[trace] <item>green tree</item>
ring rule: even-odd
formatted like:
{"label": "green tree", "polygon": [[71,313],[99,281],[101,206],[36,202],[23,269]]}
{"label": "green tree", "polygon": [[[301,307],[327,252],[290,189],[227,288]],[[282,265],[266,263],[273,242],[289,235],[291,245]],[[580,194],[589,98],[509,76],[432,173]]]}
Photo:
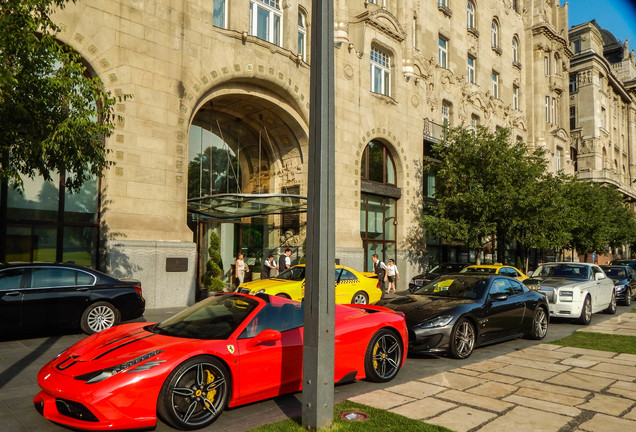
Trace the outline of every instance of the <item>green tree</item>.
{"label": "green tree", "polygon": [[485,239],[497,234],[502,240],[520,225],[520,213],[527,210],[521,205],[545,170],[545,160],[541,151],[529,152],[526,145],[521,142],[510,143],[509,129],[503,128],[493,133],[484,127],[478,127],[476,131],[460,127],[447,130],[443,141],[433,146],[433,152],[438,156],[439,162],[429,163],[423,173],[436,173],[435,202],[425,205],[421,220],[422,227],[430,233],[452,241],[460,242],[475,250],[481,249]]}
{"label": "green tree", "polygon": [[225,286],[225,284],[221,278],[223,271],[223,264],[220,252],[221,243],[219,235],[214,231],[210,232],[208,253],[210,258],[206,265],[206,274],[204,275],[203,282],[204,287],[209,291],[217,292],[222,291]]}
{"label": "green tree", "polygon": [[51,181],[51,173],[66,173],[65,185],[72,190],[78,190],[85,181],[101,173],[108,164],[103,139],[112,133],[115,119],[113,112],[114,98],[104,90],[99,79],[89,77],[79,55],[55,39],[60,29],[50,18],[54,10],[64,8],[70,0],[3,0],[0,4],[0,177],[18,188],[22,188],[22,175],[32,178],[39,176]]}

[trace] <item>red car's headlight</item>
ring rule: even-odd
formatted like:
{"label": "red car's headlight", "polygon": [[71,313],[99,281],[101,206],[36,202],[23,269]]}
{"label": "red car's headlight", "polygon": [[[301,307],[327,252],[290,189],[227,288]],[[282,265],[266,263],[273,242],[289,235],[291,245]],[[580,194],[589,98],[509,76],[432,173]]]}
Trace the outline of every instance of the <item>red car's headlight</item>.
{"label": "red car's headlight", "polygon": [[[159,354],[164,351],[153,351],[118,365],[108,368],[80,375],[75,377],[76,380],[85,381],[88,385],[102,381],[128,369],[146,360]],[[134,373],[148,370],[164,362],[165,361],[149,361],[131,370],[126,371],[129,373]]]}

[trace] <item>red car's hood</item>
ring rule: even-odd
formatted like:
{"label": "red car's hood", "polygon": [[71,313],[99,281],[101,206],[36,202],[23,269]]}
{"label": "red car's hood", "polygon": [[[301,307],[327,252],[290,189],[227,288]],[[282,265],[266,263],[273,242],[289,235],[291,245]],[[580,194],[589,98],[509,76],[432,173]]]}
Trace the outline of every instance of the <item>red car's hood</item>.
{"label": "red car's hood", "polygon": [[[160,335],[144,329],[152,324],[146,323],[133,323],[114,327],[86,338],[72,346],[51,362],[51,366],[60,373],[76,377],[80,375],[115,366],[125,363],[143,356],[143,361],[155,359],[162,353],[177,345],[192,343],[194,340]],[[165,353],[162,357],[166,357]]]}

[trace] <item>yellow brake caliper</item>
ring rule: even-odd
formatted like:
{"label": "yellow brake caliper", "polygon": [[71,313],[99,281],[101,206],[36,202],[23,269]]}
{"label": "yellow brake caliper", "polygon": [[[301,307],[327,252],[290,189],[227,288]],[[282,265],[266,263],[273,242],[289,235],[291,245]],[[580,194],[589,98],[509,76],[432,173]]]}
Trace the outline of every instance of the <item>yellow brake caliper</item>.
{"label": "yellow brake caliper", "polygon": [[[216,389],[211,391],[206,394],[206,398],[211,402],[213,402],[216,394]],[[215,378],[213,374],[208,370],[206,370],[207,378],[207,385],[211,384],[214,380]]]}
{"label": "yellow brake caliper", "polygon": [[375,346],[373,352],[373,363],[374,369],[378,370],[377,369],[378,367],[378,363],[376,359],[375,361],[377,353],[380,347],[379,341],[378,341]]}

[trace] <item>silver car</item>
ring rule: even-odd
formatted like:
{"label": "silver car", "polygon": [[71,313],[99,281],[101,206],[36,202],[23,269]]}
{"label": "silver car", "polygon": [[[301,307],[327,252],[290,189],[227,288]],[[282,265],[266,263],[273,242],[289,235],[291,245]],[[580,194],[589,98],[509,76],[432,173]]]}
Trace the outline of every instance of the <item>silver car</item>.
{"label": "silver car", "polygon": [[592,314],[601,311],[611,314],[616,313],[616,296],[613,281],[609,279],[598,265],[586,263],[556,262],[541,265],[532,273],[532,277],[523,282],[530,289],[543,293],[548,300],[551,317],[568,318],[574,318],[580,323],[586,325],[590,323]]}

